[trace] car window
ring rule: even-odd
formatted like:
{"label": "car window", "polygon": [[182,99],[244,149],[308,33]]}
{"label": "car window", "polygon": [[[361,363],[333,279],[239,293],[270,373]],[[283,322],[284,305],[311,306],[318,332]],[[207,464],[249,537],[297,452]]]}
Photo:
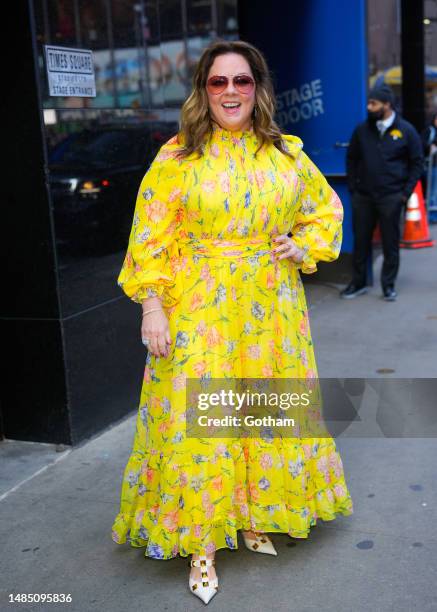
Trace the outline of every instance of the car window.
{"label": "car window", "polygon": [[91,131],[87,131],[74,134],[56,146],[49,155],[49,161],[53,163],[65,164],[72,163],[88,163],[94,165],[103,166],[126,165],[138,163],[138,147],[134,133],[120,130],[106,131],[99,132]]}

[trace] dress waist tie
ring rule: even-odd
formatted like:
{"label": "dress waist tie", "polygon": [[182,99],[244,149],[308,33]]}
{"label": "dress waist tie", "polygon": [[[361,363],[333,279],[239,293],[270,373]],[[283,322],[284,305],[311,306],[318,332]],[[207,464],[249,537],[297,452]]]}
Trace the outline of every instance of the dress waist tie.
{"label": "dress waist tie", "polygon": [[215,258],[244,257],[248,257],[270,253],[274,247],[280,244],[273,242],[272,237],[268,234],[263,236],[232,239],[218,239],[214,238],[202,239],[188,239],[178,240],[178,245],[181,255],[197,255],[202,257]]}

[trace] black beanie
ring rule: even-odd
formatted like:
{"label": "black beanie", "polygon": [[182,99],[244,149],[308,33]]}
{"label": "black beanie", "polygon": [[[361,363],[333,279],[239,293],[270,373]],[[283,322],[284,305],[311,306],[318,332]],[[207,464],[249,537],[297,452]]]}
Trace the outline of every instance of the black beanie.
{"label": "black beanie", "polygon": [[379,85],[375,86],[369,91],[368,95],[368,99],[374,99],[383,102],[390,102],[393,106],[394,98],[393,91],[386,83]]}

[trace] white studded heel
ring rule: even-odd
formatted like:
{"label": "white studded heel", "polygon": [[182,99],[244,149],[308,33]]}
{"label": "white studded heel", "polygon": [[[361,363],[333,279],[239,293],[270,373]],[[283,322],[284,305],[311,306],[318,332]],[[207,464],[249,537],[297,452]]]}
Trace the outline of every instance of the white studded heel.
{"label": "white studded heel", "polygon": [[200,567],[201,573],[201,578],[200,582],[189,576],[189,588],[192,593],[197,596],[207,605],[218,590],[218,578],[210,579],[208,576],[208,572],[207,567],[210,566],[215,565],[215,559],[209,559],[205,556],[199,556],[199,559],[194,560],[192,559],[187,563],[191,567]]}
{"label": "white studded heel", "polygon": [[272,541],[270,539],[266,534],[257,532],[252,532],[256,535],[256,540],[253,539],[246,536],[244,531],[242,531],[242,534],[245,544],[248,549],[256,552],[268,554],[277,556],[277,552],[273,545]]}

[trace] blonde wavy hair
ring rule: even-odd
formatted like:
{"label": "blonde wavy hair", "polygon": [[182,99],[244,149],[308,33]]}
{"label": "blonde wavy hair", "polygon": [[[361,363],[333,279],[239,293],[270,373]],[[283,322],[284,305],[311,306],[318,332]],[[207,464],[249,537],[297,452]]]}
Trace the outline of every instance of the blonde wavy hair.
{"label": "blonde wavy hair", "polygon": [[212,120],[210,115],[206,84],[209,71],[216,57],[228,53],[238,53],[246,59],[250,67],[256,83],[254,112],[252,114],[253,129],[260,143],[256,151],[255,156],[264,144],[272,144],[286,155],[292,156],[282,138],[280,129],[273,118],[276,108],[273,84],[267,64],[263,55],[256,47],[244,41],[228,41],[218,39],[205,48],[198,62],[193,77],[193,90],[182,106],[180,117],[180,128],[177,141],[184,145],[177,152],[177,158],[188,156],[196,152],[200,158],[203,154],[203,144],[212,134]]}

